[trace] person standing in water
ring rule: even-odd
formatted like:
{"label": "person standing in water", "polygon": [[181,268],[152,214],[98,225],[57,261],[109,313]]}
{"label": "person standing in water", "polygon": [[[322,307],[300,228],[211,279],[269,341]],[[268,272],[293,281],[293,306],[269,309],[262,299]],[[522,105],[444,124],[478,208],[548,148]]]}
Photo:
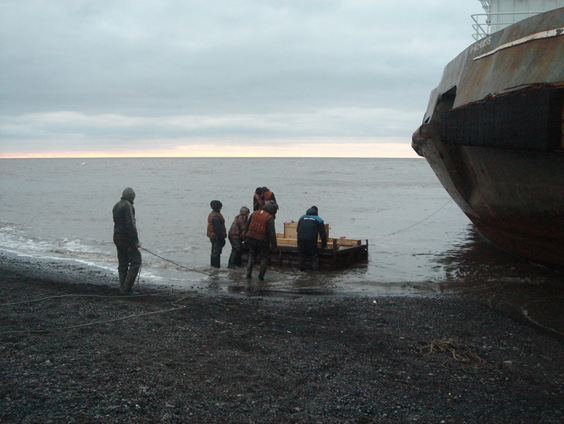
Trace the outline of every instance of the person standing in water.
{"label": "person standing in water", "polygon": [[299,258],[299,267],[300,271],[305,271],[306,259],[311,258],[312,270],[319,271],[318,242],[318,237],[321,241],[323,250],[327,245],[327,235],[324,222],[318,215],[318,208],[312,205],[299,220],[297,226],[297,238]]}
{"label": "person standing in water", "polygon": [[260,260],[260,268],[258,278],[263,282],[268,264],[270,252],[270,245],[273,249],[277,249],[277,243],[275,225],[274,221],[278,207],[274,202],[269,201],[265,203],[261,210],[255,211],[249,218],[247,222],[245,243],[249,246],[249,253],[246,274],[246,278],[250,279],[252,275],[252,271],[253,265],[259,257]]}
{"label": "person standing in water", "polygon": [[225,246],[227,235],[225,224],[225,220],[223,216],[220,212],[222,208],[222,203],[218,200],[213,200],[210,204],[212,211],[208,217],[207,235],[210,239],[211,245],[211,259],[210,257],[211,267],[220,268],[220,257],[222,252],[222,248]]}
{"label": "person standing in water", "polygon": [[120,285],[120,293],[128,295],[133,294],[133,285],[142,263],[142,258],[139,250],[141,243],[139,242],[135,216],[135,210],[133,205],[136,194],[132,188],[128,187],[123,190],[121,199],[115,205],[112,211],[113,215],[114,227],[113,241],[117,249],[118,266],[118,270]]}
{"label": "person standing in water", "polygon": [[246,206],[242,206],[239,214],[234,219],[228,233],[228,237],[232,247],[232,250],[229,259],[228,268],[235,268],[242,263],[241,255],[242,245],[245,235],[245,229],[250,211]]}
{"label": "person standing in water", "polygon": [[253,211],[256,211],[262,209],[266,202],[270,201],[277,204],[276,198],[274,194],[271,190],[266,187],[257,187],[254,194],[253,199]]}

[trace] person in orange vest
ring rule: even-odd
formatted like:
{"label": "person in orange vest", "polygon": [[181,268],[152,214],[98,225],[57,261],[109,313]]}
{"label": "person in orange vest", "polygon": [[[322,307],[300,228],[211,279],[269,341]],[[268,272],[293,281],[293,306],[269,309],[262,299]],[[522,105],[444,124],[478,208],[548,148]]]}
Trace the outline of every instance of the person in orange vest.
{"label": "person in orange vest", "polygon": [[270,247],[277,249],[276,233],[274,220],[278,207],[274,202],[270,201],[265,203],[262,209],[254,212],[249,218],[247,222],[245,243],[249,248],[249,253],[246,274],[246,278],[250,279],[252,276],[252,268],[258,257],[260,259],[259,280],[264,281],[270,253]]}
{"label": "person in orange vest", "polygon": [[222,208],[222,204],[219,200],[214,200],[209,204],[213,211],[208,215],[207,235],[210,239],[211,243],[211,259],[210,257],[211,267],[220,268],[220,258],[222,250],[226,243],[227,233],[225,225],[225,220],[220,212]]}
{"label": "person in orange vest", "polygon": [[274,193],[266,187],[257,187],[254,194],[253,199],[253,211],[260,210],[264,205],[267,201],[271,201],[277,205],[277,202]]}

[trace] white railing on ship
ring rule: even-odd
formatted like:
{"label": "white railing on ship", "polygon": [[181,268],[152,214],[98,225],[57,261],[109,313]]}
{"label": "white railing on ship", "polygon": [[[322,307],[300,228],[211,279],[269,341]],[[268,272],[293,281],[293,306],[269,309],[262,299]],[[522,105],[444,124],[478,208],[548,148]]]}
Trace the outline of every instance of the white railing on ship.
{"label": "white railing on ship", "polygon": [[[543,12],[537,11],[529,11],[527,12],[497,13],[475,14],[471,16],[474,21],[473,28],[475,32],[473,36],[475,40],[479,40],[514,23],[524,19],[538,14]],[[492,17],[498,18],[495,23],[492,23]]]}

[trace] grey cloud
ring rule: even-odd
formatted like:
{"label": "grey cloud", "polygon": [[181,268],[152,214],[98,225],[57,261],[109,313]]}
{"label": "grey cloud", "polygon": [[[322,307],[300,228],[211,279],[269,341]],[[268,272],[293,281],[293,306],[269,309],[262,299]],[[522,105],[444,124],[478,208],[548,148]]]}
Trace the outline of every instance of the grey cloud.
{"label": "grey cloud", "polygon": [[[351,112],[370,111],[364,115],[372,119],[374,110],[388,110],[387,118],[380,117],[374,133],[388,135],[409,134],[415,125],[404,118],[421,114],[446,62],[471,42],[469,12],[479,12],[479,1],[468,0],[456,6],[447,0],[381,2],[356,0],[342,1],[257,1],[112,1],[56,0],[45,2],[0,0],[0,100],[2,134],[25,138],[35,131],[41,137],[42,122],[22,124],[26,119],[55,117],[52,113],[69,112],[91,118],[67,121],[58,132],[94,137],[97,132],[89,125],[96,116],[113,115],[124,117],[162,117],[161,124],[99,128],[100,132],[128,139],[143,133],[156,137],[176,137],[187,134],[167,121],[167,117],[218,117],[222,125],[188,130],[190,135],[255,134],[302,134],[319,133],[311,124],[318,119],[332,119],[317,126],[331,128],[336,134],[368,132],[374,125],[355,121],[351,132]],[[248,121],[246,116],[277,115],[288,120],[284,126],[277,120],[265,128],[265,119]],[[350,109],[339,121],[323,111]],[[45,131],[52,133],[59,121],[54,119]],[[237,122],[227,119],[238,115]]]}
{"label": "grey cloud", "polygon": [[0,131],[8,139],[29,139],[48,138],[52,139],[75,138],[95,138],[106,137],[110,139],[156,139],[165,134],[170,138],[197,137],[217,137],[229,135],[237,136],[284,137],[313,136],[339,137],[398,136],[402,134],[402,128],[416,117],[412,114],[406,113],[397,109],[390,118],[388,109],[336,108],[323,109],[310,113],[237,114],[221,115],[185,115],[161,117],[128,117],[121,115],[86,115],[74,112],[63,112],[32,114],[4,118],[0,126]]}

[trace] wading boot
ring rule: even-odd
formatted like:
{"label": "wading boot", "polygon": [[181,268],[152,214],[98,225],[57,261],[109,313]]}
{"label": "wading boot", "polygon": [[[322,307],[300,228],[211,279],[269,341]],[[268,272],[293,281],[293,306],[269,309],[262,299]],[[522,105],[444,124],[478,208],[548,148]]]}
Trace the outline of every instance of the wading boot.
{"label": "wading boot", "polygon": [[235,251],[232,251],[229,258],[228,263],[228,267],[229,269],[233,269],[236,268],[236,255]]}
{"label": "wading boot", "polygon": [[246,277],[247,279],[251,279],[252,274],[252,270],[254,263],[254,257],[251,255],[249,255],[246,270]]}
{"label": "wading boot", "polygon": [[228,264],[227,268],[232,269],[233,269],[237,268],[235,262],[235,256],[237,256],[233,253],[235,252],[231,252],[228,262]]}
{"label": "wading boot", "polygon": [[264,281],[264,277],[268,266],[268,257],[262,257],[260,263],[259,273],[258,277],[260,281]]}
{"label": "wading boot", "polygon": [[259,272],[258,278],[260,281],[264,281],[264,277],[266,272],[266,266],[261,266]]}
{"label": "wading boot", "polygon": [[126,278],[125,282],[124,283],[123,294],[128,295],[132,295],[133,293],[133,287],[135,279],[134,278],[132,279]]}
{"label": "wading boot", "polygon": [[220,257],[216,257],[212,256],[210,260],[211,262],[211,266],[215,268],[220,268]]}
{"label": "wading boot", "polygon": [[125,271],[120,270],[118,271],[119,275],[120,287],[120,294],[124,294],[125,286],[125,280],[127,275],[127,271]]}
{"label": "wading boot", "polygon": [[139,272],[140,266],[140,262],[138,263],[132,263],[127,273],[127,275],[124,282],[124,294],[129,295],[133,294],[133,288],[134,284]]}
{"label": "wading boot", "polygon": [[313,256],[311,260],[312,266],[313,271],[319,271],[319,258],[317,256]]}

